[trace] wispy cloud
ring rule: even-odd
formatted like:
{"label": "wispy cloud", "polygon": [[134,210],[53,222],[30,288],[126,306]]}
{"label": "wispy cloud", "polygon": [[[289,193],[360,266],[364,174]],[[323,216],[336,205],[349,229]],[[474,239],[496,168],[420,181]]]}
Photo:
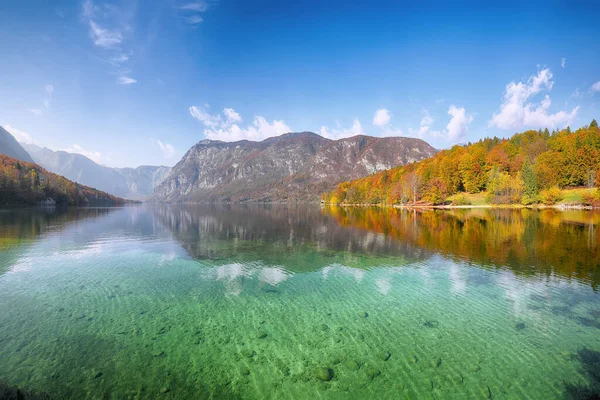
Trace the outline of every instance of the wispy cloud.
{"label": "wispy cloud", "polygon": [[564,68],[566,67],[566,64],[567,60],[564,56],[562,59],[561,57],[561,67]]}
{"label": "wispy cloud", "polygon": [[123,36],[121,32],[117,30],[111,30],[100,27],[97,23],[92,20],[89,21],[90,31],[90,37],[95,45],[101,47],[105,49],[112,49],[116,47],[121,44],[123,40]]}
{"label": "wispy cloud", "polygon": [[597,82],[596,82],[590,87],[590,91],[592,94],[598,92],[600,92],[600,81]]}
{"label": "wispy cloud", "polygon": [[[407,129],[412,136],[416,136],[422,138],[430,132],[431,126],[434,120],[429,113],[429,111],[423,108],[422,112],[422,116],[418,130],[411,128]],[[432,132],[436,134],[440,132]]]}
{"label": "wispy cloud", "polygon": [[131,26],[127,21],[135,15],[135,12],[130,13],[124,12],[120,7],[110,4],[103,4],[101,8],[95,5],[92,0],[84,0],[82,4],[82,15],[83,21],[87,24],[89,36],[92,42],[103,53],[98,58],[106,61],[117,70],[113,72],[118,76],[115,83],[128,85],[137,82],[136,78],[131,77],[131,70],[123,67],[131,58],[132,52],[126,48],[125,39],[125,34],[131,34],[132,30]]}
{"label": "wispy cloud", "polygon": [[4,127],[18,142],[28,144],[34,144],[34,140],[32,136],[28,133],[17,129],[12,127],[9,125],[5,125]]}
{"label": "wispy cloud", "polygon": [[340,127],[333,129],[326,126],[321,126],[320,131],[321,136],[331,139],[335,140],[343,138],[350,137],[358,135],[362,135],[365,133],[361,124],[358,118],[355,118],[351,127],[349,128],[340,128]]}
{"label": "wispy cloud", "polygon": [[213,5],[217,3],[217,1],[211,2],[200,0],[182,3],[181,3],[176,7],[185,20],[189,25],[196,26],[204,21],[202,14],[207,12],[211,7]]}
{"label": "wispy cloud", "polygon": [[118,83],[122,85],[129,85],[137,82],[138,81],[130,77],[122,75],[124,76],[118,76],[117,83]]}
{"label": "wispy cloud", "polygon": [[202,123],[205,127],[204,134],[208,139],[225,141],[250,140],[260,141],[272,136],[277,136],[286,133],[293,131],[283,120],[274,120],[270,123],[263,116],[255,116],[251,125],[244,127],[238,125],[243,119],[233,108],[224,108],[223,115],[210,113],[208,104],[201,107],[193,106],[189,107],[189,111],[191,116]]}
{"label": "wispy cloud", "polygon": [[72,145],[61,150],[69,153],[73,153],[80,154],[86,157],[99,164],[101,164],[100,163],[102,159],[102,154],[99,152],[86,150],[81,146],[77,144]]}
{"label": "wispy cloud", "polygon": [[165,143],[159,140],[151,139],[152,142],[157,144],[159,147],[164,157],[168,159],[173,157],[175,154],[175,150],[173,146],[171,144]]}
{"label": "wispy cloud", "polygon": [[499,112],[493,114],[492,119],[489,121],[488,126],[503,129],[507,129],[516,130],[528,127],[531,128],[552,128],[569,125],[575,118],[579,109],[578,106],[569,112],[563,111],[559,111],[553,114],[548,113],[551,103],[550,97],[546,94],[542,101],[537,105],[531,102],[533,98],[543,91],[550,91],[554,84],[553,75],[549,68],[539,70],[536,75],[532,76],[525,82],[510,82],[506,87],[503,102],[500,107]]}
{"label": "wispy cloud", "polygon": [[43,114],[43,110],[36,108],[31,108],[33,109],[28,110],[32,113],[37,116],[41,116]]}

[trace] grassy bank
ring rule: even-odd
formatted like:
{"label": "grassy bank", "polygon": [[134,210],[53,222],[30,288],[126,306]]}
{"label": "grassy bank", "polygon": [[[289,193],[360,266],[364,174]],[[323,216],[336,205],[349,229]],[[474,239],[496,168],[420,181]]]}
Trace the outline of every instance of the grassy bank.
{"label": "grassy bank", "polygon": [[487,192],[471,193],[460,193],[447,197],[445,203],[436,205],[422,201],[415,204],[410,203],[402,204],[376,204],[364,203],[356,204],[344,203],[338,205],[347,206],[386,206],[416,208],[560,208],[558,209],[571,208],[590,209],[599,207],[593,207],[585,201],[586,194],[590,195],[596,193],[598,189],[580,188],[569,188],[560,191],[560,200],[553,204],[544,204],[543,202],[526,205],[520,203],[504,204],[492,204],[486,201]]}

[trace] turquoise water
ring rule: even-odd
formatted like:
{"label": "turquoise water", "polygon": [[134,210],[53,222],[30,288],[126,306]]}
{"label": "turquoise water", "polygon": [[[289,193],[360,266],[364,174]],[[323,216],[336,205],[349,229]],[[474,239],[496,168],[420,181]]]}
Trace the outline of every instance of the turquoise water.
{"label": "turquoise water", "polygon": [[592,398],[600,393],[600,298],[598,292],[598,215],[593,213],[529,214],[518,211],[427,212],[417,213],[383,210],[353,211],[312,207],[233,207],[165,206],[78,210],[17,210],[0,212],[0,381],[11,387],[60,399],[303,399],[307,398],[520,399]]}

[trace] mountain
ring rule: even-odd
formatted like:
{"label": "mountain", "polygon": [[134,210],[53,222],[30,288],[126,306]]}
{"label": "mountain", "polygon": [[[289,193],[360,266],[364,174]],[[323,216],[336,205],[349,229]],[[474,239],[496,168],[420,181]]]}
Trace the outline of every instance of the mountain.
{"label": "mountain", "polygon": [[82,184],[88,185],[118,196],[134,200],[143,200],[152,194],[154,188],[169,172],[170,168],[163,166],[143,166],[136,168],[112,168],[100,165],[83,155],[59,151],[55,151],[30,144],[23,144],[35,162],[50,171]]}
{"label": "mountain", "polygon": [[170,173],[155,189],[152,200],[159,202],[262,202],[317,201],[321,193],[332,189],[342,181],[361,177],[399,165],[433,156],[437,151],[421,139],[394,137],[380,138],[361,135],[338,140],[330,140],[310,132],[286,134],[259,142],[247,141],[227,142],[204,140],[192,147]]}
{"label": "mountain", "polygon": [[33,205],[45,202],[68,205],[95,205],[109,206],[126,204],[126,200],[78,183],[69,180],[59,175],[49,172],[38,165],[0,154],[0,205],[14,204],[19,205]]}
{"label": "mountain", "polygon": [[0,126],[0,153],[19,160],[27,162],[33,162],[33,160],[28,153],[10,133]]}

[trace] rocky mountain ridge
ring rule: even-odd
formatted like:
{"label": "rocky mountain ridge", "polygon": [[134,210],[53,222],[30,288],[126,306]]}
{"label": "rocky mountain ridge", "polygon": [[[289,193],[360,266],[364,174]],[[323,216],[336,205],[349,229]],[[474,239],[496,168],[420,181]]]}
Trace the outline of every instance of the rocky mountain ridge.
{"label": "rocky mountain ridge", "polygon": [[356,179],[380,171],[433,156],[437,151],[421,139],[401,137],[374,137],[362,135],[336,140],[327,139],[311,132],[290,133],[256,142],[246,140],[234,142],[203,140],[194,145],[172,169],[168,176],[155,188],[151,201],[162,202],[270,202],[317,201],[322,193],[349,179]]}

